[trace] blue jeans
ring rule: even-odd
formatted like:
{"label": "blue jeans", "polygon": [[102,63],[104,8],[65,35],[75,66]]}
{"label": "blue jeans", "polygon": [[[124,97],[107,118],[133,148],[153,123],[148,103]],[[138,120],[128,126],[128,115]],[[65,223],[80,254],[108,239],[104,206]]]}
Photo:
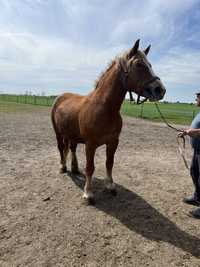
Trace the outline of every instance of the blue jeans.
{"label": "blue jeans", "polygon": [[195,189],[194,196],[196,200],[200,201],[200,151],[198,150],[194,150],[194,151],[190,168],[190,174],[192,178]]}

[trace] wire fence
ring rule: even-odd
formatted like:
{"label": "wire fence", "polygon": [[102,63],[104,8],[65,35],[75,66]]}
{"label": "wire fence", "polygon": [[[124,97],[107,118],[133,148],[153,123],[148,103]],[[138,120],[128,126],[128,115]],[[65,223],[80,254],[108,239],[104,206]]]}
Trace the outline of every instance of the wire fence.
{"label": "wire fence", "polygon": [[12,102],[19,103],[28,104],[39,105],[46,106],[50,106],[52,105],[54,100],[56,96],[46,96],[28,95],[16,95],[4,94],[0,94],[0,101]]}
{"label": "wire fence", "polygon": [[[159,107],[162,113],[166,119],[170,122],[180,124],[190,124],[192,120],[199,111],[199,108],[192,104],[185,103],[170,103],[160,102]],[[129,101],[125,100],[122,105],[121,109],[121,113],[124,115],[156,121],[162,121],[162,120],[154,104],[150,102],[146,102],[140,105],[135,104],[137,103],[132,104],[131,105]],[[56,96],[48,96],[26,95],[20,95],[0,94],[0,101],[12,102],[19,103],[36,105],[45,106],[52,106],[53,103]]]}
{"label": "wire fence", "polygon": [[[198,107],[193,104],[183,103],[171,103],[159,102],[158,105],[161,112],[168,122],[180,124],[190,124],[197,113],[200,111]],[[154,121],[162,121],[162,119],[154,103],[150,102],[147,102],[140,105],[135,104],[131,104],[127,101],[124,101],[123,105],[122,106],[122,114],[139,118],[148,119]]]}

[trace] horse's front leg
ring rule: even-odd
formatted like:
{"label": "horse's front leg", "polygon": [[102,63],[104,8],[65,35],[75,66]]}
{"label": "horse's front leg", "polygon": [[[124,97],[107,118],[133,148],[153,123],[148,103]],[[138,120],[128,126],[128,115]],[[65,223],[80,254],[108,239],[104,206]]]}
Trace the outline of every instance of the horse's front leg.
{"label": "horse's front leg", "polygon": [[107,178],[105,180],[105,185],[107,189],[111,191],[115,196],[116,194],[116,187],[114,183],[113,182],[112,172],[114,160],[114,155],[118,146],[119,140],[117,139],[115,140],[113,140],[112,143],[108,143],[106,146],[106,164]]}
{"label": "horse's front leg", "polygon": [[86,182],[85,184],[83,197],[87,200],[89,204],[94,204],[94,196],[92,190],[92,176],[95,168],[94,165],[94,157],[96,149],[96,148],[97,147],[92,144],[90,144],[86,143],[86,167],[85,171],[86,177]]}

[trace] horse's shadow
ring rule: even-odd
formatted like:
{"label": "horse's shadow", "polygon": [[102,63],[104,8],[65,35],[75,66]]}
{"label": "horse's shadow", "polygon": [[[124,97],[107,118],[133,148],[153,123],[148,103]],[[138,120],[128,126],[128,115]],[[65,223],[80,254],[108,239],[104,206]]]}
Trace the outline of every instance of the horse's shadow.
{"label": "horse's shadow", "polygon": [[[114,197],[106,191],[102,192],[103,190],[103,181],[97,178],[93,178],[93,182],[95,189],[95,198],[96,202],[95,207],[116,218],[127,227],[132,231],[138,233],[146,238],[150,240],[157,241],[163,241],[171,244],[196,257],[200,258],[200,239],[194,236],[192,236],[180,229],[172,222],[168,218],[164,216],[154,208],[140,196],[118,184],[116,184],[116,188],[118,193],[116,197]],[[85,180],[83,176],[75,175],[69,172],[66,174],[71,177],[73,182],[82,190],[84,186]]]}

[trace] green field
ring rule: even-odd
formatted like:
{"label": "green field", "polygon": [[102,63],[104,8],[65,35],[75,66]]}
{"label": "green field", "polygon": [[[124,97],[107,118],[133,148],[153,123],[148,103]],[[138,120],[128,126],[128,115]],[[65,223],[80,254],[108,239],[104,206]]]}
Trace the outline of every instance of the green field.
{"label": "green field", "polygon": [[[162,113],[168,122],[178,124],[190,124],[195,115],[200,111],[200,108],[196,107],[195,105],[178,103],[165,103],[160,102],[158,105]],[[142,105],[130,104],[130,102],[126,101],[125,100],[123,104],[121,110],[122,114],[135,117],[141,117],[141,118],[159,122],[163,120],[162,119],[159,114],[154,103],[150,102],[144,103],[143,107]]]}
{"label": "green field", "polygon": [[[13,112],[16,110],[33,110],[43,106],[51,106],[54,100],[55,96],[37,96],[15,95],[0,95],[0,111],[7,110],[7,112]],[[192,120],[195,115],[200,109],[194,105],[190,104],[174,103],[164,103],[160,102],[159,107],[162,113],[168,122],[171,123],[187,125],[191,123]],[[162,120],[153,102],[147,102],[141,105],[131,104],[129,101],[125,100],[122,106],[121,110],[121,114],[129,116],[147,119],[154,121],[161,122]]]}
{"label": "green field", "polygon": [[[26,104],[22,103],[10,102],[0,100],[0,117],[2,113],[13,113],[32,112],[36,112],[42,110],[47,109],[47,106],[39,105]],[[50,106],[49,107],[50,109]]]}
{"label": "green field", "polygon": [[55,96],[43,96],[25,95],[0,95],[0,101],[12,102],[19,103],[29,104],[36,105],[47,106],[51,106],[55,98]]}

